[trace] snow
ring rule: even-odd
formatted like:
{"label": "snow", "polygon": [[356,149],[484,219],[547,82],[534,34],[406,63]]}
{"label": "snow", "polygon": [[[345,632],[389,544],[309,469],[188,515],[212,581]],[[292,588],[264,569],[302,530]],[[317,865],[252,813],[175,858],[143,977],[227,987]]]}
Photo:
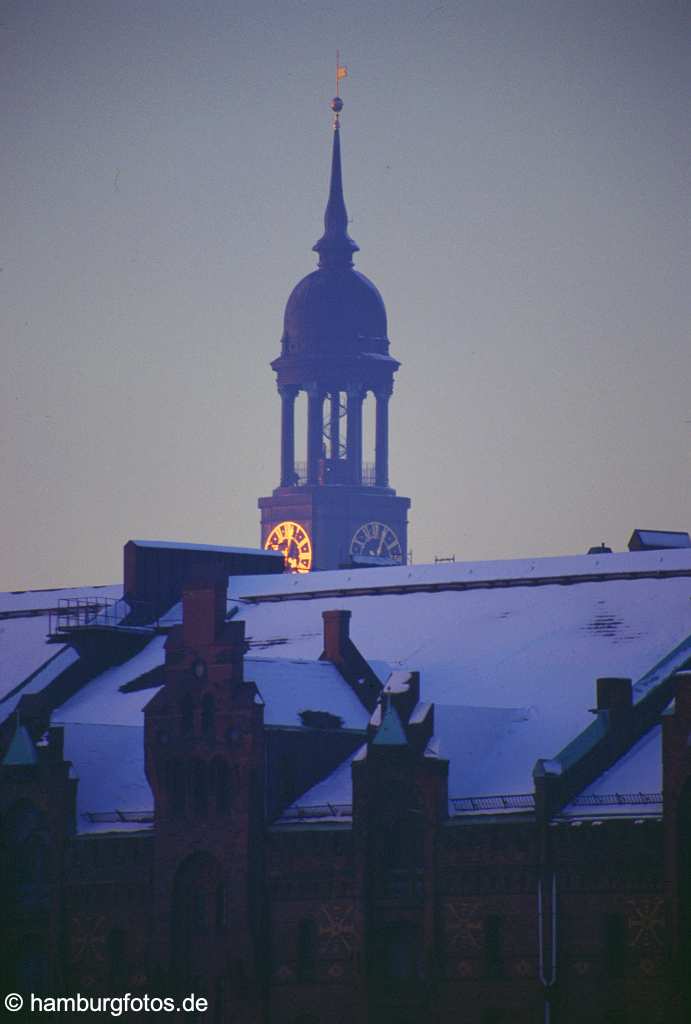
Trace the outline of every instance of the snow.
{"label": "snow", "polygon": [[0,592],[0,615],[5,615],[9,613],[43,610],[46,614],[50,610],[57,610],[60,598],[87,598],[102,599],[119,598],[122,593],[122,585],[104,585],[100,586],[21,591],[5,592]]}
{"label": "snow", "polygon": [[[319,818],[341,818],[345,815],[336,813],[336,809],[349,809],[352,804],[352,788],[351,765],[353,761],[360,760],[365,756],[367,748],[364,743],[355,753],[341,763],[332,773],[302,796],[284,813],[284,818],[288,820],[295,818],[303,808],[315,808],[324,809]],[[351,809],[346,813],[352,813]]]}
{"label": "snow", "polygon": [[559,817],[570,819],[601,819],[605,817],[660,815],[662,810],[662,730],[658,723],[647,733],[621,758],[580,794],[576,800],[565,807]]}
{"label": "snow", "polygon": [[249,657],[245,659],[245,678],[255,682],[265,703],[264,724],[271,726],[301,726],[300,712],[305,710],[327,711],[342,718],[344,728],[365,730],[369,717],[368,712],[334,666],[330,662],[278,659],[265,659]]}
{"label": "snow", "polygon": [[153,688],[127,693],[120,692],[121,687],[164,663],[165,636],[157,636],[139,653],[124,663],[105,670],[53,712],[52,723],[104,724],[143,727],[143,709],[158,690]]}
{"label": "snow", "polygon": [[[236,592],[255,595],[240,609],[256,660],[278,649],[283,657],[316,658],[322,651],[321,612],[342,607],[352,610],[351,638],[366,659],[382,659],[395,670],[421,672],[421,700],[436,702],[435,731],[441,757],[450,758],[450,797],[532,793],[532,770],[538,758],[551,759],[593,721],[589,710],[595,703],[595,680],[602,675],[633,678],[635,700],[691,656],[691,551],[677,550],[477,564],[449,564],[321,573],[298,577],[247,577],[230,582]],[[482,587],[453,590],[454,583],[483,580]],[[439,591],[419,590],[420,584],[440,586]],[[269,595],[267,600],[256,600],[263,590]],[[312,791],[297,801],[313,800]]]}
{"label": "snow", "polygon": [[407,671],[402,671],[398,670],[391,673],[386,683],[385,692],[398,694],[401,693],[408,693],[411,679],[411,673]]}
{"label": "snow", "polygon": [[[266,724],[301,728],[300,711],[323,710],[342,717],[345,728],[365,730],[369,715],[332,665],[317,660],[323,649],[322,610],[351,609],[351,638],[383,681],[394,671],[394,682],[417,670],[421,673],[421,701],[436,703],[434,749],[450,761],[449,793],[452,798],[532,794],[532,770],[538,758],[552,759],[594,720],[587,710],[595,704],[595,679],[600,676],[632,677],[636,701],[691,656],[691,551],[675,549],[501,562],[460,563],[276,576],[234,577],[229,584],[237,618],[244,618],[252,656],[246,657],[245,678],[255,681],[266,705]],[[118,776],[125,746],[132,794],[143,794],[142,710],[155,691],[121,694],[120,686],[163,663],[163,637],[156,637],[133,659],[101,674],[55,712],[53,721],[65,723],[75,742],[83,732],[81,772],[92,764],[95,774]],[[297,800],[298,805],[350,804],[350,758],[328,778]],[[119,783],[105,777],[102,794],[95,777],[90,783],[91,811],[128,809],[127,791],[120,795]],[[77,656],[66,647],[21,692],[40,690]],[[95,739],[101,728],[109,754],[97,762]],[[57,596],[86,596],[93,591],[51,591],[51,605],[57,606]],[[40,622],[40,618],[0,620],[0,628]],[[15,686],[26,677],[18,662],[10,674]],[[635,767],[643,786],[647,761],[642,754]],[[637,786],[625,790],[623,774],[612,792],[646,792]],[[0,705],[0,717],[16,702],[16,696]],[[47,651],[40,637],[41,655],[32,662],[39,668]],[[143,806],[129,799],[131,810],[150,808],[150,795]],[[165,618],[179,622],[179,604]],[[15,659],[25,656],[14,643],[10,647]],[[40,639],[32,634],[26,638],[29,648]]]}
{"label": "snow", "polygon": [[143,726],[77,724],[69,723],[64,728],[64,745],[65,759],[72,762],[71,777],[78,779],[77,796],[77,832],[82,833],[141,830],[145,825],[130,822],[93,822],[88,815],[118,811],[131,812],[153,812],[153,797],[144,773],[143,748]]}
{"label": "snow", "polygon": [[[80,659],[74,648],[64,647],[56,649],[48,647],[48,652],[44,652],[38,668],[33,675],[29,676],[22,685],[10,690],[0,703],[0,721],[4,721],[15,709],[25,694],[41,692],[63,672]],[[46,653],[50,654],[49,661],[43,661]]]}
{"label": "snow", "polygon": [[104,586],[98,587],[0,593],[0,720],[4,720],[14,708],[20,695],[13,695],[13,691],[45,665],[45,670],[39,679],[22,688],[22,692],[38,692],[58,674],[55,669],[68,667],[65,657],[51,668],[47,663],[56,658],[61,648],[47,642],[50,612],[57,612],[60,599],[69,598],[93,598],[95,602],[119,596],[122,592],[122,586]]}
{"label": "snow", "polygon": [[423,723],[432,705],[428,702],[418,702],[418,703],[411,714],[408,722],[412,725]]}
{"label": "snow", "polygon": [[492,561],[443,563],[327,571],[316,573],[237,577],[230,579],[230,598],[278,595],[303,597],[327,591],[359,591],[363,590],[449,584],[481,585],[523,580],[532,585],[541,580],[577,580],[590,575],[609,576],[663,572],[691,573],[691,549],[669,549],[657,551],[644,551]]}

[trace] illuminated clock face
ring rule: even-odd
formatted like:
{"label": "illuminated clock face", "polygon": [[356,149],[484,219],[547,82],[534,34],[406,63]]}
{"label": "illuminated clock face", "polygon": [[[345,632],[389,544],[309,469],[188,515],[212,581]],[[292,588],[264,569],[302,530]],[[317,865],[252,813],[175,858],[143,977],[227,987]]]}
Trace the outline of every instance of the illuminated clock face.
{"label": "illuminated clock face", "polygon": [[273,528],[268,535],[265,542],[265,549],[281,551],[284,556],[286,568],[290,571],[298,573],[305,573],[310,570],[312,563],[312,546],[310,537],[306,528],[300,524],[292,521],[282,521]]}
{"label": "illuminated clock face", "polygon": [[403,558],[400,542],[394,530],[386,524],[376,521],[371,521],[360,526],[353,536],[350,547],[350,554],[386,558],[396,562],[402,562]]}

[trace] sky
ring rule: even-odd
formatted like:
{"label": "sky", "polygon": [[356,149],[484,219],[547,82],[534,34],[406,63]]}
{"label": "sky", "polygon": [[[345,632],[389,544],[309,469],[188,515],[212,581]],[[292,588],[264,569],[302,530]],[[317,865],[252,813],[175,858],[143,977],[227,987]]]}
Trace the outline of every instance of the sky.
{"label": "sky", "polygon": [[624,0],[387,0],[332,3],[315,0],[1,0],[0,9],[1,152],[0,345],[1,590],[112,583],[122,579],[122,547],[130,537],[255,547],[259,542],[258,498],[279,483],[279,401],[269,363],[279,352],[284,305],[294,284],[313,269],[327,191],[336,49],[348,68],[341,121],[344,185],[358,268],[375,282],[386,303],[392,354],[402,362],[391,404],[391,483],[411,500],[409,543],[415,563],[451,556],[463,560],[579,553],[602,541],[621,551],[634,528],[691,529],[691,308],[690,166],[691,2]]}

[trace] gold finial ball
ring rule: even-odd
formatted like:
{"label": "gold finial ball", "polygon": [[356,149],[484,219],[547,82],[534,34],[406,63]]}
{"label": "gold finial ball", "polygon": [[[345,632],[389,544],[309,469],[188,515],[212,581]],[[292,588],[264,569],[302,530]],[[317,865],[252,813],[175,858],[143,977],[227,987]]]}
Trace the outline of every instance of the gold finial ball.
{"label": "gold finial ball", "polygon": [[343,100],[339,97],[335,97],[331,102],[330,106],[333,111],[338,114],[342,110],[343,106]]}

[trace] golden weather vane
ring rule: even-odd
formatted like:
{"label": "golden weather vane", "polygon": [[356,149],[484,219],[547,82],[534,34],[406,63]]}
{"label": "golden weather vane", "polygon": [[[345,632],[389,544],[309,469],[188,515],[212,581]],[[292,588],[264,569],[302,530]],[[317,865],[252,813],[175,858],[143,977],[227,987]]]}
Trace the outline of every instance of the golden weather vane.
{"label": "golden weather vane", "polygon": [[337,49],[336,60],[336,95],[331,103],[331,107],[335,114],[334,121],[334,129],[338,128],[339,115],[343,106],[343,102],[340,97],[340,80],[348,76],[347,66],[340,64],[340,54]]}
{"label": "golden weather vane", "polygon": [[340,80],[348,76],[347,66],[340,64],[340,54],[337,49],[336,60],[336,96],[339,97],[340,89]]}

